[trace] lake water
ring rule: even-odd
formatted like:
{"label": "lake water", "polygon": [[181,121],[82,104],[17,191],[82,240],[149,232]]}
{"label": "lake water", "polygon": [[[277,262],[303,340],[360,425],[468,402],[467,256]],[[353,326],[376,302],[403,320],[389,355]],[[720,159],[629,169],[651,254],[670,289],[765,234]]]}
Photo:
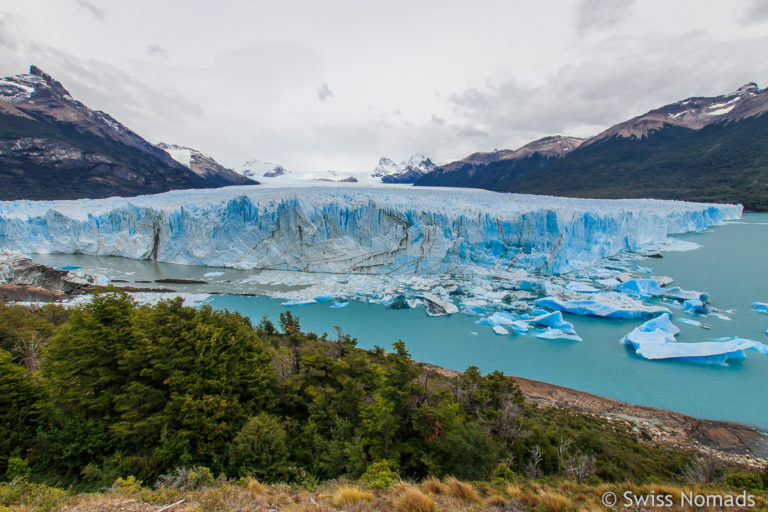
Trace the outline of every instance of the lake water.
{"label": "lake water", "polygon": [[[537,339],[534,335],[498,336],[488,327],[474,324],[478,318],[459,314],[446,317],[428,317],[423,308],[391,311],[380,305],[351,301],[347,307],[335,309],[327,302],[290,308],[300,319],[303,331],[334,333],[334,325],[358,339],[358,346],[371,349],[376,345],[388,348],[399,339],[405,341],[414,359],[461,371],[473,364],[485,372],[497,369],[505,373],[549,382],[632,403],[665,408],[703,418],[729,420],[768,429],[768,356],[749,351],[746,359],[724,366],[667,360],[645,361],[618,340],[643,321],[607,320],[566,315],[584,341],[580,343]],[[676,285],[709,293],[714,307],[727,311],[728,321],[711,315],[695,318],[711,326],[711,331],[674,321],[681,329],[680,342],[704,341],[724,336],[738,336],[768,343],[768,315],[757,313],[749,305],[755,301],[768,302],[768,214],[745,214],[743,219],[705,232],[678,236],[701,245],[700,250],[665,253],[663,259],[645,259],[641,265],[652,268],[655,275],[673,276]],[[78,265],[85,270],[128,281],[131,286],[158,286],[134,282],[168,278],[204,279],[211,284],[172,284],[164,285],[185,293],[229,292],[234,293],[271,293],[269,286],[248,286],[248,278],[254,271],[184,266],[113,258],[76,255],[34,255],[35,260],[55,266]],[[248,296],[214,295],[206,301],[216,308],[236,310],[258,321],[265,315],[277,323],[283,300]],[[673,309],[674,319],[690,317],[678,309]]]}

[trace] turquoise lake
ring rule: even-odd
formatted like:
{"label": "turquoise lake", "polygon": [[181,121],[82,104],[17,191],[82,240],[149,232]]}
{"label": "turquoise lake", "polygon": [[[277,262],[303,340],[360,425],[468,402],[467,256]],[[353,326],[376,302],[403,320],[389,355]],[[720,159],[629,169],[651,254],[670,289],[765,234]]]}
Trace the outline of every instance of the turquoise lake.
{"label": "turquoise lake", "polygon": [[[460,314],[443,317],[429,317],[423,308],[391,311],[380,305],[352,301],[346,308],[333,309],[330,302],[290,307],[299,316],[303,331],[334,333],[334,326],[357,338],[360,348],[388,347],[399,339],[404,340],[414,359],[458,370],[474,365],[486,372],[498,369],[509,375],[532,378],[628,402],[669,409],[702,418],[736,421],[768,430],[768,356],[749,351],[746,358],[725,366],[668,360],[646,361],[618,341],[642,320],[610,320],[564,315],[573,324],[584,342],[542,340],[532,335],[497,336],[489,327],[474,324],[478,318]],[[694,318],[712,327],[708,330],[674,321],[680,328],[679,342],[705,341],[725,336],[737,336],[768,343],[768,315],[756,312],[749,306],[754,301],[768,302],[768,214],[745,214],[743,219],[704,232],[679,235],[681,239],[698,243],[702,247],[694,251],[664,253],[662,259],[644,259],[640,264],[653,269],[654,275],[672,276],[679,287],[710,293],[712,306],[727,311],[728,321],[712,315],[693,317],[673,308],[674,318]],[[186,266],[103,257],[60,255],[32,255],[37,261],[56,266],[75,265],[130,282],[168,278],[194,278],[210,280],[211,285],[168,285],[184,293],[215,290],[241,293],[246,291],[239,283],[250,271]],[[206,301],[215,308],[237,310],[258,322],[264,314],[277,323],[279,313],[288,309],[279,298],[215,295]]]}

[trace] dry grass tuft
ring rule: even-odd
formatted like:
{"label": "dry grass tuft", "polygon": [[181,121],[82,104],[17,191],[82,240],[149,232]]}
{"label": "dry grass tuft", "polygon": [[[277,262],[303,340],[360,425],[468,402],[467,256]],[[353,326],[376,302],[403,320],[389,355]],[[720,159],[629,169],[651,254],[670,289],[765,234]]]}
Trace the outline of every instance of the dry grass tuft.
{"label": "dry grass tuft", "polygon": [[257,496],[263,494],[268,490],[267,486],[261,483],[257,480],[249,476],[246,480],[248,490],[253,496]]}
{"label": "dry grass tuft", "polygon": [[487,497],[485,501],[485,506],[490,507],[505,507],[508,503],[507,499],[503,496],[498,494],[494,494]]}
{"label": "dry grass tuft", "polygon": [[395,509],[401,512],[434,512],[438,509],[435,501],[416,487],[412,486],[400,493],[394,501]]}
{"label": "dry grass tuft", "polygon": [[539,501],[547,512],[569,512],[572,508],[572,503],[567,497],[553,492],[539,492]]}
{"label": "dry grass tuft", "polygon": [[519,486],[510,484],[511,485],[507,485],[504,491],[509,498],[513,500],[518,500],[523,493],[523,490]]}
{"label": "dry grass tuft", "polygon": [[332,504],[336,507],[352,506],[364,500],[369,501],[373,499],[373,495],[369,492],[364,491],[358,487],[350,486],[341,486],[334,494],[332,500]]}
{"label": "dry grass tuft", "polygon": [[422,482],[421,487],[423,491],[429,493],[437,495],[443,494],[447,494],[448,490],[446,486],[438,479],[434,477],[430,477]]}
{"label": "dry grass tuft", "polygon": [[476,502],[480,499],[478,494],[472,485],[468,483],[460,481],[452,477],[445,479],[444,484],[447,490],[446,493],[460,499],[471,502]]}

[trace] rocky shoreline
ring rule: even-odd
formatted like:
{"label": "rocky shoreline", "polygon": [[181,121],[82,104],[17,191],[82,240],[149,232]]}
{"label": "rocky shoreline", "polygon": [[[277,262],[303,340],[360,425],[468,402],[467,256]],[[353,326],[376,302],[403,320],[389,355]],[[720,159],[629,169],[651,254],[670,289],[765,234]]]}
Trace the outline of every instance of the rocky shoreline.
{"label": "rocky shoreline", "polygon": [[[753,469],[761,469],[768,466],[768,433],[742,424],[722,421],[700,419],[664,409],[631,404],[557,385],[520,377],[513,377],[521,389],[527,401],[545,407],[557,407],[604,418],[608,421],[625,423],[639,436],[656,445],[695,451],[706,457],[713,457],[722,461]],[[446,376],[455,376],[462,373],[423,362],[426,368]]]}

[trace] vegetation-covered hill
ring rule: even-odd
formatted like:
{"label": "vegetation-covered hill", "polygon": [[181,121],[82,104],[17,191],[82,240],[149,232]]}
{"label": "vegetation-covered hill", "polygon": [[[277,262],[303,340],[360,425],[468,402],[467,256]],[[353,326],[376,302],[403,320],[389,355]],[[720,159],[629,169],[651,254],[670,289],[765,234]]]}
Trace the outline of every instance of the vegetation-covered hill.
{"label": "vegetation-covered hill", "polygon": [[415,185],[452,186],[479,188],[509,192],[592,198],[648,198],[743,204],[746,210],[768,212],[768,114],[738,120],[710,124],[699,129],[668,125],[650,132],[643,138],[615,136],[583,144],[562,158],[546,158],[538,154],[522,159],[496,161],[481,169],[463,168],[449,172],[429,174],[420,179]]}

